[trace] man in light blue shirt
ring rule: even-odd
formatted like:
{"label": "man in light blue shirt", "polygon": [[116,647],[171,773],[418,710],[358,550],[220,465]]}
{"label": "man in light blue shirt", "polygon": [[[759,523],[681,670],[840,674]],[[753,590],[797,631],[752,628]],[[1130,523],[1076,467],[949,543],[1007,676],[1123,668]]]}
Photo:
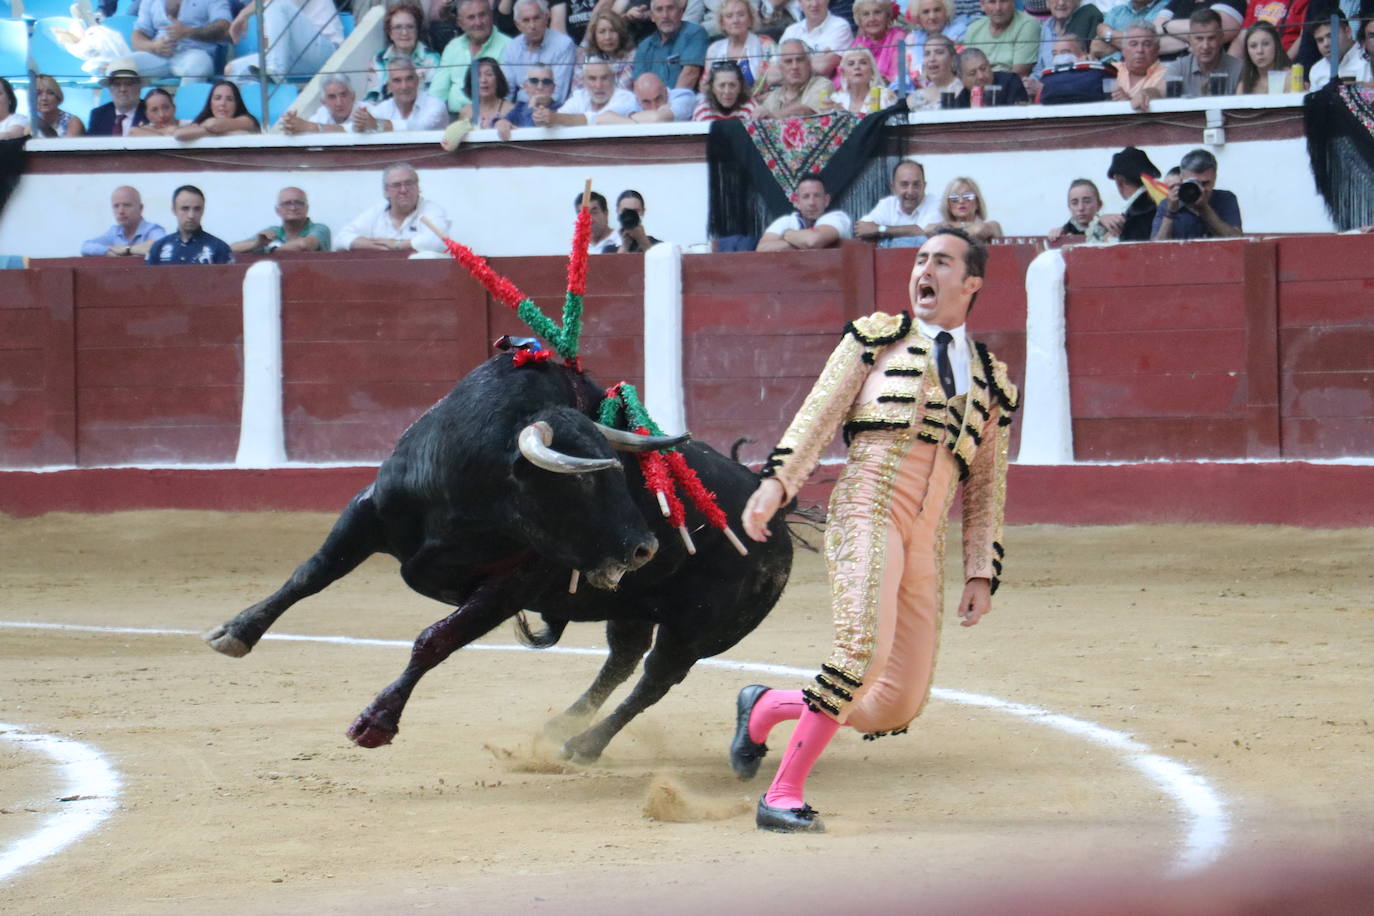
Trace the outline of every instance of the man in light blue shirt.
{"label": "man in light blue shirt", "polygon": [[708,42],[707,31],[697,24],[683,21],[685,0],[651,0],[650,14],[658,30],[642,42],[636,50],[633,76],[637,78],[646,73],[656,74],[667,87],[695,90],[702,74]]}
{"label": "man in light blue shirt", "polygon": [[80,252],[82,256],[144,256],[153,241],[166,235],[166,231],[162,226],[142,219],[143,206],[139,192],[131,186],[121,186],[112,193],[111,203],[115,223],[108,231],[83,243]]}
{"label": "man in light blue shirt", "polygon": [[521,34],[505,46],[500,59],[508,83],[512,91],[512,100],[518,102],[529,101],[524,86],[528,68],[532,64],[544,64],[552,68],[555,81],[554,106],[559,106],[569,97],[576,58],[576,47],[568,35],[549,29],[550,15],[546,0],[517,0],[513,10],[517,28]]}
{"label": "man in light blue shirt", "polygon": [[232,14],[228,0],[181,0],[175,16],[168,14],[167,0],[143,0],[132,38],[134,57],[139,74],[146,78],[180,77],[188,81],[205,81],[213,74],[215,48],[227,40]]}

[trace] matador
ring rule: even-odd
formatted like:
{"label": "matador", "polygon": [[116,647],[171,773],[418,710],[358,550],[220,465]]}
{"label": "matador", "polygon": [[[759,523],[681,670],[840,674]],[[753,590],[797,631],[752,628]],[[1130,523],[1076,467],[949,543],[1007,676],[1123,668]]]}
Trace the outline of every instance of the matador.
{"label": "matador", "polygon": [[796,495],[841,426],[848,446],[848,458],[830,497],[825,547],[834,621],[834,647],[811,684],[800,690],[778,690],[752,684],[739,692],[730,758],[735,772],[744,780],[756,774],[770,729],[784,720],[798,720],[773,782],[760,799],[755,820],[760,828],[786,832],[823,832],[824,824],[803,798],[805,779],[837,730],[845,724],[870,737],[902,733],[921,712],[929,695],[941,624],[945,527],[955,492],[963,482],[963,552],[965,583],[958,610],[964,626],[973,626],[989,611],[1002,569],[1008,428],[1019,397],[1003,363],[964,333],[965,319],[984,281],[988,249],[958,228],[938,228],[918,251],[908,285],[911,312],[873,314],[850,323],[815,384],[762,471],[760,485],[744,508],[744,528],[756,540],[765,540],[779,507]]}

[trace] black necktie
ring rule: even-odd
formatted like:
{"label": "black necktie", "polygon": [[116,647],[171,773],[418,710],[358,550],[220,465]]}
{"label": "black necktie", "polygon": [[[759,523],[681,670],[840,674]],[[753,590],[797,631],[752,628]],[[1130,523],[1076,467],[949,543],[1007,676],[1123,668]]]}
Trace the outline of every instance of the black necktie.
{"label": "black necktie", "polygon": [[936,336],[936,360],[939,377],[946,396],[950,398],[954,397],[956,392],[956,386],[948,348],[952,340],[952,335],[946,331],[940,331]]}

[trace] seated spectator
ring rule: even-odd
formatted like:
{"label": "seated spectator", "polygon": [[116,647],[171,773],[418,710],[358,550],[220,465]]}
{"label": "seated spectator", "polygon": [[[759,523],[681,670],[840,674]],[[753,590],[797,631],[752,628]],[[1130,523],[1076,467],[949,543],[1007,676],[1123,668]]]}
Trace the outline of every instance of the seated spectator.
{"label": "seated spectator", "polygon": [[739,120],[752,120],[757,112],[757,105],[750,99],[750,92],[740,68],[733,60],[715,60],[711,65],[701,98],[692,115],[692,121]]}
{"label": "seated spectator", "polygon": [[[1333,12],[1339,18],[1338,45],[1338,77],[1354,79],[1359,77],[1364,56],[1364,49],[1354,41],[1349,24],[1343,12],[1338,9]],[[1330,62],[1332,32],[1329,17],[1326,21],[1318,21],[1311,31],[1321,58],[1311,68],[1309,75],[1310,91],[1318,91],[1330,81]]]}
{"label": "seated spectator", "polygon": [[[954,42],[963,36],[966,24],[956,26],[952,21],[954,14],[954,0],[918,0],[913,11],[909,8],[908,15],[917,26],[906,36],[907,76],[912,85],[925,86],[930,82],[926,73],[925,50],[930,39],[939,36],[950,38],[950,47],[954,49]],[[954,72],[952,65],[948,71]],[[907,87],[894,87],[902,90]]]}
{"label": "seated spectator", "polygon": [[656,31],[641,42],[636,50],[633,74],[636,79],[647,73],[656,74],[667,87],[695,90],[702,74],[708,42],[707,32],[700,26],[683,20],[686,0],[651,0],[650,11]]}
{"label": "seated spectator", "polygon": [[1240,33],[1245,13],[1245,0],[1170,0],[1169,4],[1156,17],[1154,23],[1161,34],[1161,55],[1168,58],[1176,58],[1181,52],[1192,52],[1192,35],[1197,29],[1192,17],[1197,13],[1210,10],[1217,14],[1219,48],[1227,49]]}
{"label": "seated spectator", "polygon": [[845,51],[841,56],[840,75],[844,87],[832,96],[832,105],[861,117],[889,107],[896,102],[896,94],[884,85],[880,75],[876,73],[876,64],[872,55],[866,48],[856,47]]}
{"label": "seated spectator", "polygon": [[927,227],[938,224],[941,216],[938,202],[926,195],[925,173],[922,165],[914,160],[904,160],[894,168],[890,186],[891,195],[882,198],[871,211],[854,224],[854,237],[876,242],[881,247],[920,247],[927,239]]}
{"label": "seated spectator", "polygon": [[[264,0],[262,16],[267,77],[276,82],[305,82],[322,69],[343,40],[344,35],[332,0]],[[261,81],[258,52],[229,61],[224,74],[234,79]],[[231,22],[228,32],[230,42],[237,44],[245,35],[256,9],[256,3],[246,3]]]}
{"label": "seated spectator", "polygon": [[145,104],[141,98],[142,80],[136,63],[132,57],[111,62],[103,83],[109,91],[112,100],[93,109],[89,117],[87,135],[92,136],[129,136],[133,127],[147,123]]}
{"label": "seated spectator", "polygon": [[247,109],[237,84],[227,80],[220,80],[215,83],[202,110],[192,123],[178,127],[173,133],[174,137],[181,140],[191,140],[211,136],[220,136],[259,133],[261,129],[258,121]]}
{"label": "seated spectator", "polygon": [[627,189],[621,193],[617,199],[617,213],[621,238],[620,253],[637,253],[646,251],[654,245],[659,244],[661,240],[648,234],[644,227],[643,217],[647,209],[642,195],[637,190]]}
{"label": "seated spectator", "polygon": [[145,78],[179,77],[185,81],[207,81],[214,73],[214,56],[227,39],[232,15],[228,0],[174,0],[175,15],[169,13],[166,0],[141,0],[136,24],[132,33],[133,61],[138,73]]}
{"label": "seated spectator", "polygon": [[443,235],[448,235],[450,222],[444,210],[435,203],[422,197],[418,173],[408,162],[389,166],[382,175],[385,202],[368,208],[347,224],[336,241],[336,250],[418,250],[414,242],[420,238],[427,248],[442,249],[442,243],[419,219],[424,217],[437,226]]}
{"label": "seated spectator", "polygon": [[1363,49],[1363,58],[1360,69],[1355,78],[1357,83],[1368,88],[1374,88],[1374,28],[1370,28],[1374,23],[1374,19],[1366,19],[1361,22],[1357,36],[1359,46]]}
{"label": "seated spectator", "polygon": [[[1296,50],[1303,36],[1303,29],[1308,7],[1308,0],[1249,0],[1241,27],[1246,28],[1258,22],[1267,22],[1279,29],[1281,36],[1281,44],[1291,56]],[[1230,53],[1239,56],[1235,42],[1230,47]],[[1236,42],[1241,43],[1243,48],[1243,38],[1238,38]]]}
{"label": "seated spectator", "polygon": [[[460,114],[472,99],[467,90],[469,66],[479,58],[490,58],[498,61],[511,38],[494,29],[491,6],[488,0],[460,0],[456,11],[457,23],[463,29],[462,34],[448,43],[427,91],[431,95],[443,102],[451,113]],[[502,84],[508,85],[503,75]]]}
{"label": "seated spectator", "polygon": [[521,93],[529,100],[517,102],[511,110],[496,122],[495,126],[502,140],[509,140],[511,129],[541,126],[548,126],[551,122],[549,115],[554,105],[553,96],[556,85],[552,68],[543,64],[534,64],[527,67],[525,82]]}
{"label": "seated spectator", "polygon": [[[588,207],[590,219],[590,233],[588,243],[588,254],[603,254],[618,253],[621,243],[620,232],[609,227],[607,202],[604,196],[596,192],[591,192],[588,201]],[[579,211],[582,205],[583,195],[579,193],[574,199],[574,211]]]}
{"label": "seated spectator", "polygon": [[708,47],[706,54],[707,65],[722,60],[732,60],[738,65],[746,86],[752,91],[758,82],[766,83],[776,50],[776,45],[772,38],[755,34],[759,18],[754,5],[747,0],[722,0],[716,11],[717,27],[724,36]]}
{"label": "seated spectator", "polygon": [[553,0],[550,4],[551,28],[568,36],[577,47],[583,44],[592,17],[596,7],[602,4],[595,0]]}
{"label": "seated spectator", "polygon": [[607,112],[598,117],[599,124],[626,123],[663,123],[679,121],[689,121],[696,104],[696,92],[690,89],[682,88],[669,89],[655,73],[646,73],[636,78],[633,91],[640,109],[627,118],[613,112]]}
{"label": "seated spectator", "polygon": [[956,177],[948,185],[940,205],[941,215],[940,225],[950,225],[963,229],[976,238],[986,243],[1002,237],[1003,232],[999,222],[987,220],[987,213],[981,192],[974,180],[967,177]]}
{"label": "seated spectator", "polygon": [[515,102],[530,101],[523,87],[527,71],[534,63],[550,66],[555,82],[553,101],[554,106],[562,104],[569,96],[576,56],[576,48],[572,40],[562,33],[549,29],[549,9],[544,0],[516,0],[514,7],[515,21],[521,34],[507,44],[502,53],[501,61],[508,83],[516,90]]}
{"label": "seated spectator", "polygon": [[1010,71],[994,72],[986,55],[980,49],[968,47],[958,56],[959,80],[964,87],[956,98],[954,108],[971,108],[972,89],[980,86],[983,90],[983,106],[988,107],[1024,104],[1029,101],[1023,81],[1018,75]]}
{"label": "seated spectator", "polygon": [[1086,57],[1088,45],[1096,34],[1098,27],[1103,21],[1103,14],[1093,2],[1082,3],[1078,0],[1048,0],[1049,17],[1041,25],[1040,53],[1035,68],[1037,72],[1053,66],[1053,44],[1055,39],[1071,35],[1080,39],[1084,45],[1082,56]]}
{"label": "seated spectator", "polygon": [[595,12],[588,25],[586,37],[583,44],[576,49],[576,68],[574,72],[574,88],[581,88],[582,71],[586,64],[593,61],[603,61],[611,65],[617,88],[632,89],[634,76],[634,41],[625,20],[612,10],[605,9]]}
{"label": "seated spectator", "polygon": [[467,120],[476,128],[494,128],[497,122],[508,115],[515,105],[509,100],[510,90],[499,63],[493,58],[479,57],[466,70],[466,84],[463,91],[464,96],[473,100],[463,106],[459,114],[460,119]]}
{"label": "seated spectator", "polygon": [[841,240],[852,237],[852,225],[849,216],[840,210],[828,211],[830,196],[822,179],[808,176],[800,181],[792,198],[797,210],[776,220],[767,227],[757,246],[757,251],[785,251],[828,248],[838,246]]}
{"label": "seated spectator", "polygon": [[1092,56],[1105,61],[1114,61],[1120,58],[1127,28],[1138,23],[1149,26],[1152,34],[1157,34],[1152,23],[1166,7],[1170,0],[1126,0],[1105,10],[1103,20],[1097,27],[1090,46]]}
{"label": "seated spectator", "polygon": [[172,208],[177,224],[177,232],[159,238],[150,244],[145,261],[149,265],[225,264],[234,262],[233,252],[224,241],[204,231],[202,224],[205,207],[205,197],[200,189],[191,185],[183,185],[174,191]]}
{"label": "seated spectator", "polygon": [[1016,9],[1013,0],[981,0],[981,8],[986,16],[970,24],[964,36],[964,48],[982,51],[994,72],[1010,72],[1022,77],[1028,76],[1038,60],[1042,25],[1033,17]]}
{"label": "seated spectator", "polygon": [[251,238],[231,244],[231,250],[238,253],[271,253],[279,251],[330,251],[330,232],[327,226],[310,221],[308,214],[308,197],[302,189],[294,187],[286,187],[279,192],[275,209],[282,224],[262,229]]}
{"label": "seated spectator", "polygon": [[1114,155],[1110,163],[1107,177],[1115,182],[1118,193],[1127,203],[1123,213],[1100,215],[1101,223],[1122,242],[1147,241],[1151,238],[1156,205],[1144,185],[1143,175],[1159,178],[1159,171],[1144,152],[1134,147],[1127,147]]}
{"label": "seated spectator", "polygon": [[951,108],[964,88],[958,78],[956,46],[952,39],[944,35],[932,35],[924,42],[923,69],[921,76],[921,87],[907,97],[907,106],[913,110],[939,108],[943,105],[943,98],[948,97]]}
{"label": "seated spectator", "polygon": [[131,186],[122,186],[115,189],[111,197],[111,207],[115,221],[114,225],[103,234],[83,242],[80,252],[85,257],[103,256],[118,257],[134,256],[144,257],[154,241],[167,235],[164,227],[143,219],[143,205],[139,192]]}
{"label": "seated spectator", "polygon": [[1238,90],[1239,94],[1268,94],[1270,90],[1269,75],[1272,71],[1280,73],[1286,93],[1291,62],[1281,44],[1279,31],[1267,21],[1259,21],[1244,31],[1244,52]]}
{"label": "seated spectator", "polygon": [[338,73],[331,73],[322,80],[322,102],[309,119],[302,118],[292,109],[287,111],[278,123],[287,134],[338,132],[349,132],[353,130],[352,118],[356,108],[356,96],[351,83],[347,77]]}
{"label": "seated spectator", "polygon": [[831,85],[829,79],[812,73],[810,48],[799,39],[786,39],[780,43],[777,70],[780,82],[768,90],[765,98],[761,101],[757,118],[787,118],[813,115],[828,107]]}
{"label": "seated spectator", "polygon": [[624,19],[633,39],[636,45],[654,33],[654,27],[650,11],[649,0],[613,0],[611,8]]}
{"label": "seated spectator", "polygon": [[595,125],[602,114],[614,114],[626,119],[640,109],[634,94],[616,86],[614,72],[608,63],[598,61],[587,64],[584,74],[585,87],[574,91],[569,99],[555,112],[550,113],[551,124],[573,125]]}
{"label": "seated spectator", "polygon": [[147,123],[135,127],[130,131],[130,136],[173,136],[178,128],[184,125],[182,121],[176,117],[174,99],[165,89],[155,88],[148,92],[144,100],[144,106],[148,119]]}
{"label": "seated spectator", "polygon": [[387,98],[383,101],[358,106],[352,117],[353,130],[358,133],[400,131],[443,130],[449,123],[448,111],[443,102],[421,90],[419,73],[408,57],[396,57],[388,63]]}
{"label": "seated spectator", "polygon": [[1051,68],[1025,81],[1026,90],[1039,104],[1048,105],[1098,102],[1108,98],[1104,83],[1108,73],[1106,66],[1092,60],[1087,53],[1087,43],[1078,36],[1071,33],[1054,39],[1051,45]]}
{"label": "seated spectator", "polygon": [[50,138],[65,137],[77,137],[85,135],[85,126],[79,118],[61,110],[60,106],[64,99],[63,91],[55,79],[45,74],[39,74],[33,80],[32,87],[34,94],[34,114],[30,121],[30,131],[33,136]]}
{"label": "seated spectator", "polygon": [[1129,101],[1136,111],[1148,111],[1150,100],[1164,97],[1165,91],[1164,84],[1167,66],[1159,60],[1159,39],[1152,25],[1144,22],[1136,22],[1127,27],[1124,37],[1120,38],[1122,58],[1117,68],[1117,85],[1110,97],[1117,101]]}
{"label": "seated spectator", "polygon": [[884,0],[856,0],[853,10],[857,28],[852,47],[867,49],[873,57],[877,73],[884,85],[893,87],[898,77],[899,56],[906,51],[905,32],[893,25],[893,4]]}
{"label": "seated spectator", "polygon": [[1069,188],[1067,203],[1070,217],[1063,225],[1051,228],[1045,235],[1049,241],[1070,244],[1082,241],[1104,244],[1113,235],[1099,219],[1099,213],[1102,208],[1102,201],[1095,183],[1083,177],[1072,182]]}
{"label": "seated spectator", "polygon": [[838,66],[840,53],[853,43],[853,32],[846,20],[831,13],[829,0],[801,0],[803,18],[783,31],[781,41],[796,40],[804,42],[813,52],[811,67],[816,75],[829,78],[834,75]]}
{"label": "seated spectator", "polygon": [[1224,92],[1214,94],[1233,94],[1240,78],[1241,64],[1239,60],[1225,53],[1223,47],[1222,19],[1216,11],[1208,7],[1193,13],[1190,19],[1192,30],[1188,37],[1190,51],[1169,64],[1165,77],[1166,81],[1181,80],[1184,98],[1193,98],[1211,94],[1211,78],[1214,74],[1225,79]]}
{"label": "seated spectator", "polygon": [[423,15],[420,6],[412,0],[401,0],[388,8],[384,20],[384,32],[387,44],[372,59],[368,80],[368,88],[364,96],[365,102],[384,101],[389,97],[390,62],[400,59],[409,60],[415,69],[420,87],[427,90],[434,72],[442,59],[419,38]]}
{"label": "seated spectator", "polygon": [[1216,189],[1217,161],[1211,153],[1203,149],[1195,149],[1186,154],[1180,163],[1181,181],[1170,189],[1169,196],[1158,204],[1154,221],[1152,239],[1158,240],[1237,237],[1243,232],[1240,208],[1236,196],[1228,191]]}

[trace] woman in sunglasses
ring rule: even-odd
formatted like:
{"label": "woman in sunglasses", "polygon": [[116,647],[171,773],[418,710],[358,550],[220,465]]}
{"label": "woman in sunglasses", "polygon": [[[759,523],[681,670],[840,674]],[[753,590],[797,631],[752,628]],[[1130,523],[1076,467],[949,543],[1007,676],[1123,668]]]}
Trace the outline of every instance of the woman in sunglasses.
{"label": "woman in sunglasses", "polygon": [[983,243],[1002,238],[1004,233],[999,223],[988,219],[981,191],[973,179],[966,177],[956,177],[948,184],[941,203],[942,225],[953,226],[964,230]]}
{"label": "woman in sunglasses", "polygon": [[755,117],[757,106],[750,98],[750,90],[738,65],[732,60],[718,60],[711,63],[701,98],[692,115],[692,121],[710,121],[734,119],[751,120]]}

